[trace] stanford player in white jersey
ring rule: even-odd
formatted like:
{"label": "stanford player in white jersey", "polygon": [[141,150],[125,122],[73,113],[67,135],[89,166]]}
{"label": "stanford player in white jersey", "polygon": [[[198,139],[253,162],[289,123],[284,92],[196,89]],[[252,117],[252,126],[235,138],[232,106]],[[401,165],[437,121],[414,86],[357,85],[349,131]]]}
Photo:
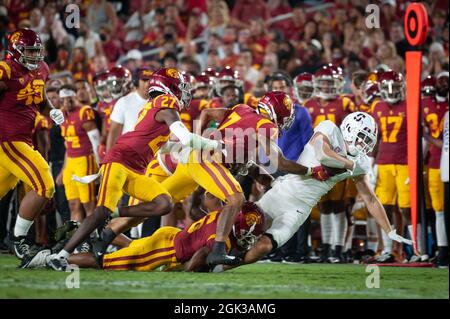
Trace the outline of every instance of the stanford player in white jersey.
{"label": "stanford player in white jersey", "polygon": [[[295,232],[308,216],[321,197],[333,188],[335,184],[348,178],[353,178],[358,191],[371,215],[392,240],[409,244],[413,242],[400,236],[392,229],[384,209],[368,182],[366,175],[372,168],[367,154],[373,150],[377,140],[377,126],[374,120],[369,114],[362,112],[354,112],[346,117],[339,128],[333,122],[326,120],[319,124],[315,129],[312,137],[299,158],[298,163],[309,166],[314,165],[323,165],[334,169],[329,171],[337,173],[326,181],[318,181],[308,177],[289,174],[272,182],[273,187],[255,204],[263,210],[271,225],[252,248],[245,254],[243,263],[247,264],[255,262],[277,247],[283,245]],[[215,271],[228,268],[217,267]]]}

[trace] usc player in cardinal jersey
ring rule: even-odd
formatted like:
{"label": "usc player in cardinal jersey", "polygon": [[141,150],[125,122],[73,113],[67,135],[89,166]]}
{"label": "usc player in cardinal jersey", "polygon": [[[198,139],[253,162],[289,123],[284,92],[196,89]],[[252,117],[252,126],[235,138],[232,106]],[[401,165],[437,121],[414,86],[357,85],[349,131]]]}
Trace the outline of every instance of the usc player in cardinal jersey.
{"label": "usc player in cardinal jersey", "polygon": [[440,176],[440,167],[444,121],[444,117],[449,108],[448,94],[449,92],[449,72],[440,72],[436,78],[435,95],[426,97],[422,101],[423,120],[425,124],[425,132],[424,136],[429,144],[427,161],[428,177],[428,187],[431,199],[432,207],[436,215],[436,233],[438,248],[438,264],[443,265],[448,264],[448,241],[445,229],[444,214],[444,186]]}
{"label": "usc player in cardinal jersey", "polygon": [[73,175],[81,176],[94,174],[98,172],[99,157],[97,151],[100,144],[100,133],[96,126],[94,110],[88,105],[82,106],[77,99],[75,89],[72,85],[63,85],[59,90],[59,95],[65,115],[65,120],[61,127],[61,135],[64,137],[66,149],[65,161],[64,166],[60,174],[65,190],[66,197],[68,201],[71,214],[71,220],[81,222],[84,218],[84,212],[88,216],[94,213],[95,205],[95,182],[84,184],[72,180]]}
{"label": "usc player in cardinal jersey", "polygon": [[[30,186],[32,190],[26,194],[20,205],[12,240],[16,256],[21,258],[29,252],[30,245],[26,240],[26,236],[35,219],[39,214],[49,199],[53,197],[55,187],[48,163],[32,146],[31,137],[39,107],[48,102],[45,96],[44,87],[49,74],[49,68],[43,60],[44,47],[39,37],[34,31],[26,29],[20,29],[11,33],[8,39],[8,48],[6,60],[0,62],[0,199],[11,189],[14,188],[19,180]],[[61,110],[51,110],[50,115],[57,124],[61,124],[64,119]]]}
{"label": "usc player in cardinal jersey", "polygon": [[[208,271],[206,258],[214,243],[216,227],[223,208],[219,207],[183,230],[175,227],[167,226],[161,227],[151,236],[131,241],[128,246],[110,254],[105,254],[102,258],[97,258],[95,253],[83,253],[69,256],[69,262],[84,268],[101,268],[105,270],[124,270],[151,271],[163,266],[165,271],[177,270],[192,271]],[[233,251],[233,253],[242,254],[249,250],[263,233],[265,228],[265,220],[264,215],[254,203],[246,203],[236,217],[233,227],[233,231],[226,241],[226,248],[227,252]],[[50,253],[49,250],[42,252],[28,263],[27,268],[36,268],[45,267]]]}
{"label": "usc player in cardinal jersey", "polygon": [[[344,83],[344,79],[342,69],[330,63],[324,66],[315,73],[313,81],[314,87],[314,96],[305,103],[305,106],[311,114],[313,129],[320,123],[325,120],[329,120],[339,126],[347,114],[355,111],[355,106],[350,98],[341,94]],[[323,248],[323,252],[320,259],[321,262],[340,262],[344,259],[342,253],[345,239],[346,227],[345,201],[347,181],[344,180],[336,184],[331,191],[322,198],[319,204],[321,228]],[[334,241],[335,247],[335,254],[331,257],[331,246]]]}
{"label": "usc player in cardinal jersey", "polygon": [[[200,126],[197,133],[201,132],[212,119],[220,124],[216,132],[219,133],[225,144],[226,156],[213,159],[200,158],[200,154],[194,150],[189,152],[184,161],[179,163],[174,174],[165,180],[162,184],[169,192],[176,202],[182,200],[189,195],[199,186],[226,203],[223,212],[219,218],[216,237],[216,242],[211,253],[208,257],[208,264],[234,264],[240,260],[227,255],[225,249],[225,241],[232,228],[232,223],[237,213],[242,206],[244,199],[240,185],[230,172],[230,165],[242,164],[246,165],[251,160],[256,160],[257,148],[261,146],[278,160],[278,169],[296,174],[312,174],[312,170],[296,163],[285,159],[282,153],[278,148],[272,149],[273,142],[278,136],[278,127],[283,128],[289,127],[293,118],[293,104],[288,95],[282,92],[273,91],[268,93],[262,97],[256,110],[244,104],[239,104],[230,109],[218,108],[204,110],[200,117]],[[272,145],[262,145],[261,141]],[[317,179],[320,173],[315,170]],[[257,138],[262,136],[262,140]]]}
{"label": "usc player in cardinal jersey", "polygon": [[[404,219],[412,236],[412,229],[410,215],[410,205],[409,176],[407,162],[407,125],[405,91],[405,83],[403,75],[394,71],[390,70],[380,73],[378,80],[380,89],[381,99],[372,105],[371,113],[377,122],[381,136],[375,162],[378,166],[378,173],[376,187],[376,194],[385,208],[390,221],[392,225],[394,224],[393,213],[397,204],[403,214]],[[395,256],[393,255],[392,242],[387,238],[383,237],[384,251],[378,259],[379,262],[391,262],[395,260]],[[422,245],[420,233],[417,238],[419,250],[423,252],[425,249]]]}
{"label": "usc player in cardinal jersey", "polygon": [[[185,77],[177,69],[163,68],[152,74],[149,83],[149,92],[150,100],[144,107],[140,114],[134,130],[120,136],[118,140],[106,154],[102,162],[101,171],[103,177],[101,182],[96,212],[85,219],[77,231],[59,254],[52,256],[49,263],[54,270],[66,270],[68,265],[67,260],[71,252],[97,228],[103,229],[105,222],[111,217],[144,217],[159,216],[169,213],[173,206],[170,194],[156,181],[145,175],[145,171],[150,161],[155,155],[163,144],[167,142],[172,132],[182,144],[202,148],[213,149],[218,147],[218,142],[191,133],[181,122],[179,116],[180,109],[188,106],[191,98],[191,91],[190,86]],[[118,202],[125,192],[141,201],[139,205],[117,208]]]}
{"label": "usc player in cardinal jersey", "polygon": [[112,96],[108,88],[108,71],[96,73],[93,79],[93,84],[98,100],[97,108],[102,122],[101,131],[101,139],[98,151],[98,153],[101,160],[105,154],[106,150],[106,142],[110,127],[111,123],[110,116],[113,108],[116,101]]}

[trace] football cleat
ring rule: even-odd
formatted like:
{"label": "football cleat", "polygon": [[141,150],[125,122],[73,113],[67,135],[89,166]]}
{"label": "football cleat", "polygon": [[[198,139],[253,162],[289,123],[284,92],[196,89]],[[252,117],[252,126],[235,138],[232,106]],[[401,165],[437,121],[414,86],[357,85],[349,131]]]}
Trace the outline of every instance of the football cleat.
{"label": "football cleat", "polygon": [[323,247],[323,249],[317,262],[322,263],[326,263],[328,262],[331,255],[331,245],[329,244],[324,244]]}
{"label": "football cleat", "polygon": [[24,256],[29,254],[30,246],[28,242],[27,241],[26,236],[21,236],[17,237],[13,236],[12,239],[13,245],[13,249],[16,256],[20,259],[24,258]]}
{"label": "football cleat", "polygon": [[77,247],[74,252],[75,254],[80,253],[86,253],[91,251],[91,244],[89,242],[85,241]]}
{"label": "football cleat", "polygon": [[389,253],[383,253],[376,258],[375,259],[373,263],[391,263],[396,262],[395,256],[393,254]]}
{"label": "football cleat", "polygon": [[46,266],[47,257],[51,255],[51,250],[49,249],[40,249],[36,254],[32,255],[28,255],[24,256],[20,265],[19,264],[19,268],[42,268]]}
{"label": "football cleat", "polygon": [[46,262],[46,266],[51,269],[58,271],[65,271],[69,269],[70,269],[70,267],[68,263],[68,260],[64,257],[60,257],[56,254],[53,254],[48,257]]}
{"label": "football cleat", "polygon": [[105,255],[105,245],[101,238],[97,237],[96,237],[92,239],[91,238],[92,251],[97,262],[100,266],[102,264],[104,253]]}

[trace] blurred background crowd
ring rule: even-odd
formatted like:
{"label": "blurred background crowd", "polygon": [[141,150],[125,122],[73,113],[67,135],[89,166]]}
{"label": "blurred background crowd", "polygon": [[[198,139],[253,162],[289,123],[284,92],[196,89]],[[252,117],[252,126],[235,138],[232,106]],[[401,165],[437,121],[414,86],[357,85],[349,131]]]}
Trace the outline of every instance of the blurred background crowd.
{"label": "blurred background crowd", "polygon": [[[408,1],[398,0],[385,0],[377,2],[380,12],[380,28],[367,29],[366,24],[366,7],[371,1],[350,1],[346,0],[328,1],[247,0],[237,1],[203,0],[151,0],[147,1],[133,0],[125,1],[88,0],[82,1],[0,0],[0,23],[1,49],[5,48],[5,34],[19,27],[31,29],[39,33],[47,51],[46,61],[49,65],[53,74],[70,71],[74,79],[91,79],[94,74],[118,63],[125,65],[134,72],[141,64],[157,66],[176,66],[195,75],[207,67],[219,69],[227,65],[238,70],[245,81],[245,91],[260,91],[264,77],[277,70],[286,70],[292,77],[304,71],[313,73],[325,63],[333,62],[343,67],[348,79],[354,70],[365,68],[373,70],[378,64],[384,64],[395,71],[405,73],[404,55],[408,47],[403,30],[403,17]],[[424,76],[439,73],[448,61],[448,4],[445,0],[425,1],[431,18],[431,30],[424,52]],[[79,28],[74,28],[65,20],[70,20],[70,10],[65,10],[67,3],[77,4],[80,10],[81,18]],[[345,91],[351,91],[348,84]]]}

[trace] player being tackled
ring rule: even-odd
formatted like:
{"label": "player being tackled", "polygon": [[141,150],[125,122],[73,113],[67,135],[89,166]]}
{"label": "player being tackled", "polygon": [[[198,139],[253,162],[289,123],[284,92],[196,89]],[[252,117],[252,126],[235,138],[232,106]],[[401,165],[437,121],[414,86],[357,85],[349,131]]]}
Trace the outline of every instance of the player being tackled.
{"label": "player being tackled", "polygon": [[351,178],[355,181],[355,185],[369,212],[375,219],[382,229],[392,240],[402,243],[412,244],[412,242],[400,236],[392,229],[383,206],[369,185],[366,176],[370,169],[370,163],[367,154],[371,152],[375,146],[377,139],[377,126],[372,116],[363,112],[355,112],[345,117],[339,129],[332,121],[323,121],[315,128],[314,133],[301,155],[298,162],[306,166],[314,166],[321,165],[332,167],[335,173],[337,169],[343,171],[324,181],[318,181],[310,177],[290,174],[279,178],[272,184],[272,188],[255,204],[263,210],[270,226],[266,232],[246,254],[243,260],[243,264],[249,264],[257,261],[270,252],[286,243],[304,222],[321,197],[332,189],[336,183]]}

